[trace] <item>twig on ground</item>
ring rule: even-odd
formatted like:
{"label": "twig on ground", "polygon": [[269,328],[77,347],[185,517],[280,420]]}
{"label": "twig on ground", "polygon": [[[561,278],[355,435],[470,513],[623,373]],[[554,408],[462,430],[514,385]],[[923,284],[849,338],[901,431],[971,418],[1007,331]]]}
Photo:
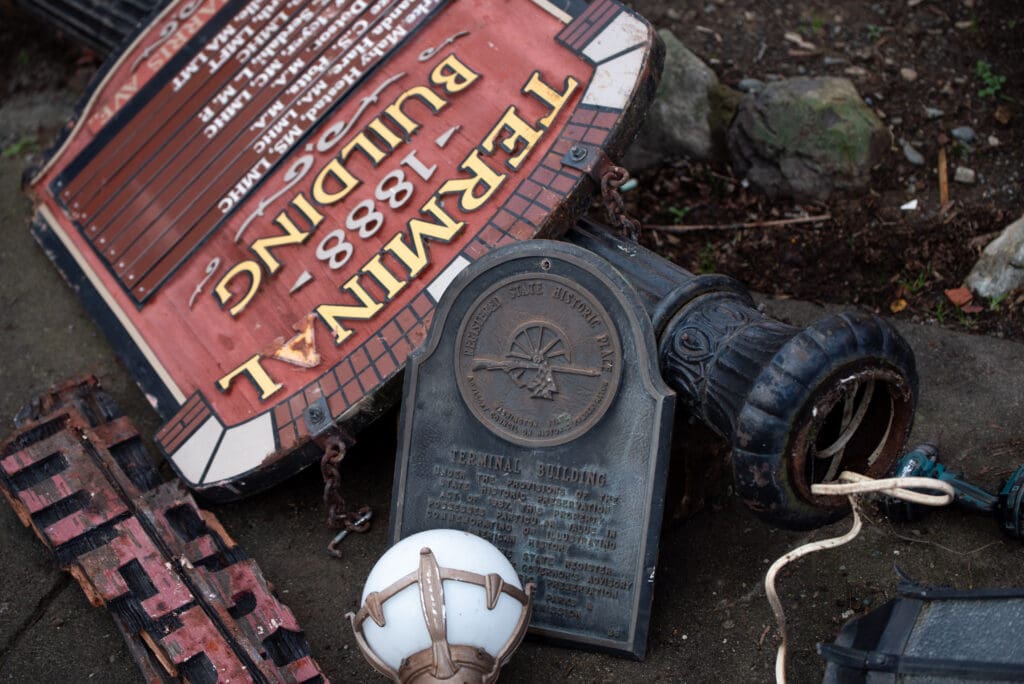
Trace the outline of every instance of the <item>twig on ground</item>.
{"label": "twig on ground", "polygon": [[717,43],[722,43],[723,39],[721,35],[717,32],[710,28],[698,25],[694,28],[699,32],[704,33],[710,35],[714,38]]}
{"label": "twig on ground", "polygon": [[983,249],[986,245],[997,237],[1002,233],[1002,230],[995,230],[997,231],[988,232],[971,238],[968,242],[969,247],[979,250]]}
{"label": "twig on ground", "polygon": [[939,147],[938,160],[938,171],[940,206],[945,207],[949,201],[948,171],[947,164],[947,159],[945,147]]}
{"label": "twig on ground", "polygon": [[813,216],[785,219],[726,224],[701,224],[647,225],[646,228],[659,232],[675,234],[683,234],[693,232],[727,230],[736,230],[752,228],[771,228],[802,224],[824,222],[832,219],[831,214],[827,213]]}
{"label": "twig on ground", "polygon": [[759,50],[757,54],[754,58],[754,63],[760,62],[760,61],[764,56],[767,49],[767,41],[762,40],[760,44]]}
{"label": "twig on ground", "polygon": [[709,176],[723,180],[736,184],[740,184],[741,181],[731,176],[713,171],[709,170],[706,172]]}
{"label": "twig on ground", "polygon": [[903,535],[896,531],[890,522],[888,532],[894,537],[900,540],[912,543],[919,543],[934,546],[952,554],[966,557],[975,554],[992,546],[1002,544],[1002,541],[994,541],[984,545],[968,551],[959,551],[928,539],[915,538]]}

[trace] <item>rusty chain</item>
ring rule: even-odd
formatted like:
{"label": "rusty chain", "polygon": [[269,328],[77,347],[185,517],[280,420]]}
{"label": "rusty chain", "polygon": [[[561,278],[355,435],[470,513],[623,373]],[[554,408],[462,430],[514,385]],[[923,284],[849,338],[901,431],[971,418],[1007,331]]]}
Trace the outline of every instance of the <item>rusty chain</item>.
{"label": "rusty chain", "polygon": [[614,224],[619,227],[625,237],[635,242],[639,240],[641,222],[629,215],[625,208],[620,189],[623,184],[631,177],[624,167],[609,164],[602,174],[600,179],[602,199],[610,220]]}
{"label": "rusty chain", "polygon": [[341,493],[341,485],[340,464],[346,454],[346,444],[337,434],[327,438],[324,452],[320,464],[324,483],[323,498],[324,504],[327,509],[327,525],[331,530],[341,530],[327,546],[328,553],[336,558],[341,556],[337,545],[351,532],[363,533],[369,530],[373,511],[367,506],[363,506],[354,511],[347,510],[347,505]]}

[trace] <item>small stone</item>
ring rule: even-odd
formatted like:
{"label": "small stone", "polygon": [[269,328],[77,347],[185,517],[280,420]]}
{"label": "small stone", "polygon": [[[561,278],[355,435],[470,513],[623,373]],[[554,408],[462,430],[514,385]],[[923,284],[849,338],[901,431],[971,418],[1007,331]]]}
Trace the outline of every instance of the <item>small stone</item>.
{"label": "small stone", "polygon": [[732,620],[725,620],[722,624],[722,628],[727,630],[732,629],[735,627],[735,622]]}
{"label": "small stone", "polygon": [[1024,216],[1005,228],[1000,235],[986,246],[965,282],[972,291],[981,297],[986,298],[1004,297],[1009,293],[1024,286]]}
{"label": "small stone", "polygon": [[943,110],[932,107],[926,106],[924,108],[927,118],[931,120],[942,118],[945,114]]}
{"label": "small stone", "polygon": [[974,129],[970,126],[960,126],[955,128],[951,131],[951,135],[956,139],[962,142],[968,143],[972,143],[977,139],[977,135]]}
{"label": "small stone", "polygon": [[846,75],[857,77],[862,77],[867,76],[868,72],[865,68],[858,66],[850,66],[843,70]]}
{"label": "small stone", "polygon": [[[713,124],[719,119],[731,121],[735,101],[743,96],[719,85],[717,77],[712,69],[684,46],[669,30],[662,29],[659,33],[665,45],[665,64],[660,85],[645,122],[630,151],[626,163],[630,169],[641,169],[666,163],[669,159],[684,156],[700,160],[709,159],[715,151]],[[721,97],[712,99],[712,89],[717,93],[721,90]]]}
{"label": "small stone", "polygon": [[987,142],[990,147],[997,147],[1002,143],[996,135],[991,135],[987,138]]}
{"label": "small stone", "polygon": [[905,81],[910,82],[915,82],[918,78],[918,73],[913,68],[907,67],[902,67],[899,72],[901,76]]}
{"label": "small stone", "polygon": [[901,139],[900,142],[903,153],[908,162],[919,167],[925,165],[925,160],[922,154],[906,140]]}
{"label": "small stone", "polygon": [[737,89],[742,92],[758,92],[764,89],[765,83],[759,79],[753,78],[742,78],[737,84]]}
{"label": "small stone", "polygon": [[848,61],[844,58],[835,57],[826,55],[823,60],[824,66],[828,67],[831,66],[835,66],[848,63],[846,62]]}
{"label": "small stone", "polygon": [[974,184],[976,181],[976,172],[968,167],[958,166],[955,171],[954,180],[956,182],[964,184]]}
{"label": "small stone", "polygon": [[728,132],[727,142],[734,170],[755,187],[774,197],[783,196],[823,201],[834,192],[865,192],[870,176],[870,171],[884,160],[884,155],[891,145],[891,134],[871,109],[867,107],[851,82],[841,78],[794,78],[768,85],[761,92],[744,95]]}

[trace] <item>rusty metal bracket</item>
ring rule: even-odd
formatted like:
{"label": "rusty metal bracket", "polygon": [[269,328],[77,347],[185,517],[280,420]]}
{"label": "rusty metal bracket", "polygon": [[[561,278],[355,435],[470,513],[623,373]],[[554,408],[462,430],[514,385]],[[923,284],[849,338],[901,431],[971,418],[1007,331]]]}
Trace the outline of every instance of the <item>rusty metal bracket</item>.
{"label": "rusty metal bracket", "polygon": [[162,482],[135,428],[91,377],[57,387],[18,413],[15,433],[0,446],[0,488],[20,518],[53,552],[59,565],[75,578],[92,605],[109,609],[146,681],[222,681],[291,682],[326,681],[292,612],[277,600],[259,568],[230,537],[213,514],[201,509],[178,481]]}
{"label": "rusty metal bracket", "polygon": [[616,166],[602,149],[594,146],[576,142],[563,156],[561,164],[584,172],[599,183],[604,175],[611,168]]}
{"label": "rusty metal bracket", "polygon": [[334,423],[331,412],[324,397],[321,397],[308,406],[303,413],[303,416],[307,430],[310,436],[316,438],[333,427]]}
{"label": "rusty metal bracket", "polygon": [[600,188],[603,203],[611,223],[619,228],[624,236],[635,242],[638,241],[642,225],[639,220],[629,215],[625,208],[620,189],[630,178],[628,170],[614,163],[601,148],[576,142],[563,156],[561,164],[584,172],[597,182]]}

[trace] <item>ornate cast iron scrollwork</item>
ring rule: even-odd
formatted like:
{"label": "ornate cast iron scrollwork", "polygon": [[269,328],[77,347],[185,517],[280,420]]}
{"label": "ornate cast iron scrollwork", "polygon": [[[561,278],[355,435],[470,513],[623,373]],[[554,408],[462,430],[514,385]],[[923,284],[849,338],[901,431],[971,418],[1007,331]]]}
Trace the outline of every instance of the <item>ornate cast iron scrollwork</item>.
{"label": "ornate cast iron scrollwork", "polygon": [[600,255],[621,272],[639,292],[656,330],[662,373],[688,411],[730,442],[736,490],[757,515],[776,525],[806,529],[833,521],[847,512],[845,500],[812,496],[810,485],[834,478],[843,469],[874,476],[885,475],[902,451],[910,431],[917,395],[917,377],[913,353],[901,336],[887,322],[864,312],[848,312],[829,316],[802,329],[772,319],[759,312],[748,292],[734,279],[721,275],[694,275],[643,248],[619,238],[599,224],[583,221],[567,235],[567,239]]}

